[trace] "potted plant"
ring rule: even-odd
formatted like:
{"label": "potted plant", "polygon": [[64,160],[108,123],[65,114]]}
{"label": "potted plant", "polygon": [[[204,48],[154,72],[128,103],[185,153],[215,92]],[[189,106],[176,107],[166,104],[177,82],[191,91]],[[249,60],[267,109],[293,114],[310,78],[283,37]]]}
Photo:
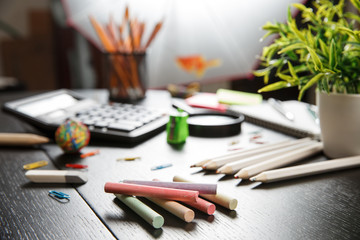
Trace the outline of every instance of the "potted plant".
{"label": "potted plant", "polygon": [[[290,12],[290,6],[288,12],[288,18],[286,23],[266,23],[262,28],[268,32],[263,36],[278,35],[272,44],[263,48],[261,63],[264,68],[255,71],[254,75],[263,77],[266,85],[258,91],[265,92],[284,88],[297,86],[299,90],[298,100],[301,100],[305,92],[310,88],[315,85],[317,89],[316,94],[320,120],[320,125],[325,154],[331,158],[343,157],[353,155],[360,155],[360,32],[358,28],[360,21],[360,0],[350,0],[351,4],[342,0],[336,4],[328,0],[313,1],[313,7],[307,7],[302,4],[295,4],[291,5],[300,11],[303,27],[300,28]],[[280,79],[269,84],[269,74],[274,74]],[[354,7],[355,12],[345,11],[346,4]]]}

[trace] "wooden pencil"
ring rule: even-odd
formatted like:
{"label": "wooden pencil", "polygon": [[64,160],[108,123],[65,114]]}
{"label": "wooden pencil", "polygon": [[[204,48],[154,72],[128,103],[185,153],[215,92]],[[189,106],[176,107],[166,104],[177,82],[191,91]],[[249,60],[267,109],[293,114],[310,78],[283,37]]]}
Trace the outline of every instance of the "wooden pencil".
{"label": "wooden pencil", "polygon": [[348,157],[331,160],[327,160],[320,162],[305,164],[291,167],[281,168],[273,170],[270,170],[262,172],[257,175],[250,178],[251,181],[266,182],[273,182],[302,177],[324,173],[346,169],[354,168],[360,166],[360,156],[351,156],[353,157]]}
{"label": "wooden pencil", "polygon": [[190,222],[194,219],[195,215],[194,211],[183,205],[175,201],[157,198],[153,198],[149,197],[146,199],[148,199],[171,213],[186,222]]}
{"label": "wooden pencil", "polygon": [[147,49],[154,39],[157,34],[160,30],[163,24],[163,21],[160,21],[160,22],[156,24],[144,48]]}
{"label": "wooden pencil", "polygon": [[253,148],[249,149],[241,150],[235,153],[232,153],[224,155],[225,156],[215,158],[209,161],[201,166],[205,169],[210,170],[215,170],[224,165],[235,161],[241,160],[241,159],[253,156],[270,151],[302,143],[311,141],[311,139],[309,138],[301,138],[303,139],[279,141],[281,142],[279,142],[266,144],[260,147]]}
{"label": "wooden pencil", "polygon": [[0,133],[0,145],[15,146],[23,146],[41,144],[47,143],[50,141],[49,138],[42,136],[34,134],[28,133]]}
{"label": "wooden pencil", "polygon": [[125,88],[128,96],[132,99],[136,99],[136,97],[135,93],[131,87],[129,80],[129,79],[124,71],[122,67],[121,60],[119,57],[114,54],[118,49],[117,50],[116,43],[115,45],[116,40],[112,41],[111,36],[107,33],[103,27],[94,17],[91,16],[89,17],[93,27],[95,30],[106,52],[110,53],[110,63],[112,66],[122,84]]}
{"label": "wooden pencil", "polygon": [[135,58],[133,54],[128,55],[128,59],[130,63],[132,85],[134,86],[135,94],[136,94],[138,98],[140,98],[144,96],[144,93],[141,87],[141,83],[140,81],[138,69],[138,65]]}
{"label": "wooden pencil", "polygon": [[190,166],[191,168],[196,167],[201,167],[206,163],[212,160],[208,159],[205,159],[207,160],[203,160],[199,162],[195,163]]}
{"label": "wooden pencil", "polygon": [[[228,209],[233,210],[237,207],[238,202],[237,199],[234,198],[224,193],[222,193],[218,191],[216,195],[210,194],[199,194],[203,197]],[[188,180],[187,179],[180,176],[174,176],[173,179],[174,182],[190,182],[192,181]]]}
{"label": "wooden pencil", "polygon": [[229,175],[233,174],[237,172],[241,169],[248,166],[259,163],[273,157],[293,151],[304,147],[308,145],[311,145],[318,142],[314,141],[312,141],[306,142],[308,141],[298,144],[294,145],[275,150],[272,150],[246,158],[231,162],[219,168],[216,172],[222,174],[227,174]]}
{"label": "wooden pencil", "polygon": [[319,142],[319,143],[312,144],[281,155],[274,157],[262,162],[250,166],[242,169],[237,173],[235,175],[236,178],[248,179],[250,177],[258,174],[263,171],[272,169],[290,164],[299,161],[316,154],[320,153],[323,149],[323,144]]}
{"label": "wooden pencil", "polygon": [[90,20],[92,25],[104,48],[107,52],[112,53],[116,52],[117,49],[116,48],[112,42],[110,38],[103,27],[101,25],[93,16],[89,16]]}

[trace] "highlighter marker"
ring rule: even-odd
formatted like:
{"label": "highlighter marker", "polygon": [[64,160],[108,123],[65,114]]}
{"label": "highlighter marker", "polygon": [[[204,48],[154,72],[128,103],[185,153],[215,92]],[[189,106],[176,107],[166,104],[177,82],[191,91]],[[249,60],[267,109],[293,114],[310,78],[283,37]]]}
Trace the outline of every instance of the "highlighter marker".
{"label": "highlighter marker", "polygon": [[30,170],[25,173],[25,175],[30,181],[38,183],[79,183],[79,184],[87,182],[88,178],[87,179],[87,174],[84,172],[79,171],[61,170]]}

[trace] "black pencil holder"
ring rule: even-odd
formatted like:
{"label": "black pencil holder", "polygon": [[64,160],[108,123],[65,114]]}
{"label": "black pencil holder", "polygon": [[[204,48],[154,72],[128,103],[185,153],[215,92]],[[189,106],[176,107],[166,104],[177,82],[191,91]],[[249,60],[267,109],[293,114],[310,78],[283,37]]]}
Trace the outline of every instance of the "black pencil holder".
{"label": "black pencil holder", "polygon": [[107,85],[109,90],[109,100],[116,102],[133,102],[144,98],[146,93],[148,78],[146,68],[146,53],[142,52],[138,53],[105,53],[106,62],[105,71],[107,81]]}

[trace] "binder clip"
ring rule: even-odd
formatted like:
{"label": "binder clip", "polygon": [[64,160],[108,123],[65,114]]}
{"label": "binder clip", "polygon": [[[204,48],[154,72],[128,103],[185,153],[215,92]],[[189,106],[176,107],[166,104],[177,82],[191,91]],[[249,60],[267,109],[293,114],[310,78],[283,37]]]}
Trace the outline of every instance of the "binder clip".
{"label": "binder clip", "polygon": [[70,201],[70,197],[69,195],[62,192],[57,192],[59,191],[50,190],[52,191],[49,191],[48,195],[52,198],[61,203],[66,203]]}

